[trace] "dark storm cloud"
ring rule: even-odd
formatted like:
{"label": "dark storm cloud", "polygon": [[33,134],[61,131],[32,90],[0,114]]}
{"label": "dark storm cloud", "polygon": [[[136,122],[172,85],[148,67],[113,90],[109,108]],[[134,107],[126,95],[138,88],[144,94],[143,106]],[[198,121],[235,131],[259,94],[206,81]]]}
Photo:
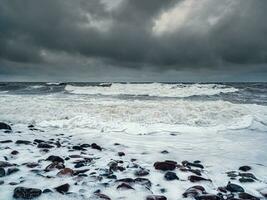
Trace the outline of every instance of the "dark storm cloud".
{"label": "dark storm cloud", "polygon": [[[76,68],[84,70],[87,65],[89,72],[91,60],[97,60],[97,65],[109,65],[127,68],[151,68],[165,70],[173,69],[177,70],[185,68],[191,69],[196,68],[225,68],[229,67],[239,69],[250,67],[255,71],[255,66],[267,64],[267,26],[265,21],[266,17],[267,4],[266,0],[149,0],[116,0],[112,1],[102,0],[22,0],[0,0],[0,63],[16,63],[11,69],[19,68],[19,63],[30,64],[35,64],[38,69],[43,66],[46,72],[53,72],[58,65],[66,65],[66,60],[70,63],[75,64]],[[179,13],[182,13],[191,6],[186,16],[179,17]],[[165,24],[167,20],[175,22]],[[83,60],[80,64],[77,60]],[[1,65],[0,70],[5,66]]]}

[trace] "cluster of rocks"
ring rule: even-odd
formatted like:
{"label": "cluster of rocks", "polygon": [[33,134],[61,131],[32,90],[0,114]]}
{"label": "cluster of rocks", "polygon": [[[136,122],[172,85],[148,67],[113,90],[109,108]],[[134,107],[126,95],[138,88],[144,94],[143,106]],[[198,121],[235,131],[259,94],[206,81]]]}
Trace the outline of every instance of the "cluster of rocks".
{"label": "cluster of rocks", "polygon": [[[34,187],[30,188],[19,185],[27,180],[22,179],[18,182],[10,182],[9,185],[14,186],[13,197],[16,199],[32,199],[48,193],[58,192],[63,195],[72,195],[71,187],[87,184],[83,182],[84,177],[91,178],[100,185],[104,187],[112,187],[116,190],[120,191],[124,190],[135,191],[140,187],[149,193],[145,198],[147,200],[167,200],[165,187],[161,189],[159,194],[153,194],[152,186],[158,184],[153,182],[148,178],[151,174],[151,171],[162,174],[163,181],[179,181],[183,182],[188,181],[192,186],[185,190],[181,197],[186,198],[192,198],[198,200],[259,200],[260,198],[247,193],[243,187],[235,183],[229,182],[224,186],[216,187],[217,194],[207,192],[202,183],[212,183],[213,181],[205,176],[205,172],[204,165],[198,160],[192,162],[188,161],[177,162],[172,160],[158,161],[149,167],[143,167],[139,164],[137,159],[132,158],[129,160],[126,153],[122,151],[118,151],[115,155],[116,159],[111,158],[104,166],[94,165],[100,158],[102,153],[104,153],[108,150],[95,143],[89,144],[77,144],[73,145],[70,138],[68,143],[61,142],[62,134],[61,134],[55,138],[47,140],[43,139],[34,139],[33,141],[25,140],[2,140],[0,143],[6,145],[12,143],[16,146],[29,146],[40,150],[44,155],[49,154],[43,159],[35,160],[21,164],[9,163],[8,156],[4,156],[5,161],[0,161],[0,185],[5,184],[4,178],[20,171],[20,167],[25,167],[34,174],[46,179],[55,178],[59,178],[66,181],[58,186],[51,188],[38,188]],[[250,172],[253,169],[249,166],[241,166],[238,170],[225,173],[231,181],[238,181],[243,184],[259,181],[254,174]],[[102,192],[100,188],[92,193],[93,198],[98,199],[110,200],[112,198]],[[63,148],[71,153],[65,156],[51,155],[50,151]],[[10,126],[0,122],[0,129],[12,131]],[[16,156],[21,153],[17,150],[12,149],[10,156]],[[178,172],[188,174],[186,179],[180,178]],[[261,190],[262,198],[267,197],[267,190]],[[32,124],[29,129],[38,130]],[[168,151],[162,151],[161,154],[168,154]],[[127,176],[123,178],[117,178],[125,175],[127,171]],[[116,147],[121,145],[115,142]],[[68,181],[72,178],[74,183]]]}

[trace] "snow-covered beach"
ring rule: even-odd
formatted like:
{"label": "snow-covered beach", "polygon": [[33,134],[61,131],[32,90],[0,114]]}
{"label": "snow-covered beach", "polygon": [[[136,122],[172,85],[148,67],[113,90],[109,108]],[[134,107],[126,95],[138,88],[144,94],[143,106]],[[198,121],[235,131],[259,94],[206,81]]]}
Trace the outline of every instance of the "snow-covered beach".
{"label": "snow-covered beach", "polygon": [[[0,161],[0,168],[4,169],[3,175],[0,179],[0,199],[6,200],[13,199],[14,191],[17,187],[35,188],[41,190],[42,194],[38,195],[38,199],[127,199],[131,200],[154,199],[161,199],[176,200],[184,198],[187,189],[196,185],[204,187],[205,193],[199,189],[193,189],[196,194],[186,197],[196,199],[231,199],[236,198],[245,199],[266,198],[267,182],[267,117],[266,84],[164,84],[159,83],[141,84],[123,84],[117,83],[110,85],[68,84],[50,84],[38,83],[24,84],[2,84],[0,88],[0,121],[10,125],[13,131],[0,130]],[[229,187],[224,191],[229,181],[233,184],[241,186],[247,194],[253,195],[253,198],[246,196],[241,192],[230,191]],[[63,196],[55,188],[64,184],[68,189]],[[64,160],[55,164],[48,156],[58,156]],[[238,170],[243,166],[250,166],[250,170]],[[10,166],[3,167],[5,162],[9,162]],[[207,180],[198,181],[199,176]]]}

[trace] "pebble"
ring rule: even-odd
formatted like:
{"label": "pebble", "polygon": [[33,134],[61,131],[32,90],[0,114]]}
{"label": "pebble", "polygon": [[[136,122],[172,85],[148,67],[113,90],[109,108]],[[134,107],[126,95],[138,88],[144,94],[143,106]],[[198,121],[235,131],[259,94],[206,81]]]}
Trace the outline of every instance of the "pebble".
{"label": "pebble", "polygon": [[177,163],[173,161],[165,161],[163,162],[158,162],[154,163],[154,165],[155,169],[164,171],[173,170],[177,167],[176,166]]}
{"label": "pebble", "polygon": [[31,199],[41,196],[42,192],[40,189],[32,188],[19,187],[15,188],[14,192],[13,197],[19,199]]}
{"label": "pebble", "polygon": [[231,183],[229,182],[226,187],[227,190],[231,192],[244,192],[244,189],[240,186],[236,184]]}
{"label": "pebble", "polygon": [[54,189],[58,192],[62,194],[64,194],[68,192],[70,187],[71,186],[67,183],[62,185],[61,185],[55,188]]}
{"label": "pebble", "polygon": [[177,177],[176,173],[172,172],[167,172],[164,176],[165,180],[170,181],[175,180],[179,180],[178,175]]}

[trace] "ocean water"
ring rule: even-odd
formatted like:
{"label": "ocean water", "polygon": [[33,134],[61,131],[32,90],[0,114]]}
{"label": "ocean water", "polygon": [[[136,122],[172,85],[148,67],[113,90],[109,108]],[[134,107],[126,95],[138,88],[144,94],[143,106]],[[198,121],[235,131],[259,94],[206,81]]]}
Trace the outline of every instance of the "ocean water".
{"label": "ocean water", "polygon": [[[27,138],[40,137],[49,138],[57,134],[71,135],[74,142],[95,142],[111,151],[101,156],[98,166],[106,165],[112,158],[116,159],[114,151],[125,151],[127,158],[137,158],[142,166],[151,170],[149,178],[154,184],[150,192],[159,195],[161,186],[168,189],[165,194],[170,200],[180,199],[182,192],[191,185],[186,182],[180,182],[176,185],[163,180],[163,174],[156,172],[153,168],[153,163],[162,160],[175,160],[180,162],[184,160],[201,160],[206,167],[206,176],[213,180],[212,184],[208,183],[203,183],[206,189],[211,193],[216,193],[216,187],[226,185],[229,180],[225,173],[226,171],[237,170],[240,165],[249,165],[253,167],[253,173],[259,178],[260,182],[241,185],[251,194],[260,196],[259,190],[267,187],[267,83],[144,83],[0,83],[0,121],[11,123],[14,130],[19,132],[9,136],[0,132],[0,140],[11,138]],[[103,192],[114,199],[143,199],[149,192],[142,189],[136,189],[136,191],[119,192],[112,188],[102,188]],[[39,182],[37,178],[28,176],[25,186],[36,185],[40,188],[55,187],[61,180],[52,180]],[[82,196],[74,197],[80,199],[90,199],[90,193],[99,186],[89,181],[88,186],[73,187],[72,191],[78,194],[81,188],[87,188]],[[11,199],[12,187],[5,185],[0,188],[0,193],[6,195],[5,199]],[[22,148],[23,154],[19,157],[10,159],[19,162],[32,161],[32,157],[23,157],[27,151]],[[34,133],[26,127],[31,124],[44,131]],[[186,174],[176,172],[181,179],[186,179]],[[132,174],[117,174],[121,179]],[[123,144],[115,150],[114,143]],[[1,150],[0,155],[2,160],[5,150]],[[63,156],[68,152],[63,151],[57,153]],[[160,154],[164,150],[168,150],[169,154]],[[35,156],[46,156],[37,152]],[[43,195],[41,199],[52,198]],[[29,173],[22,170],[20,175]],[[59,198],[66,199],[70,197],[60,197]],[[9,177],[14,179],[18,177]]]}

